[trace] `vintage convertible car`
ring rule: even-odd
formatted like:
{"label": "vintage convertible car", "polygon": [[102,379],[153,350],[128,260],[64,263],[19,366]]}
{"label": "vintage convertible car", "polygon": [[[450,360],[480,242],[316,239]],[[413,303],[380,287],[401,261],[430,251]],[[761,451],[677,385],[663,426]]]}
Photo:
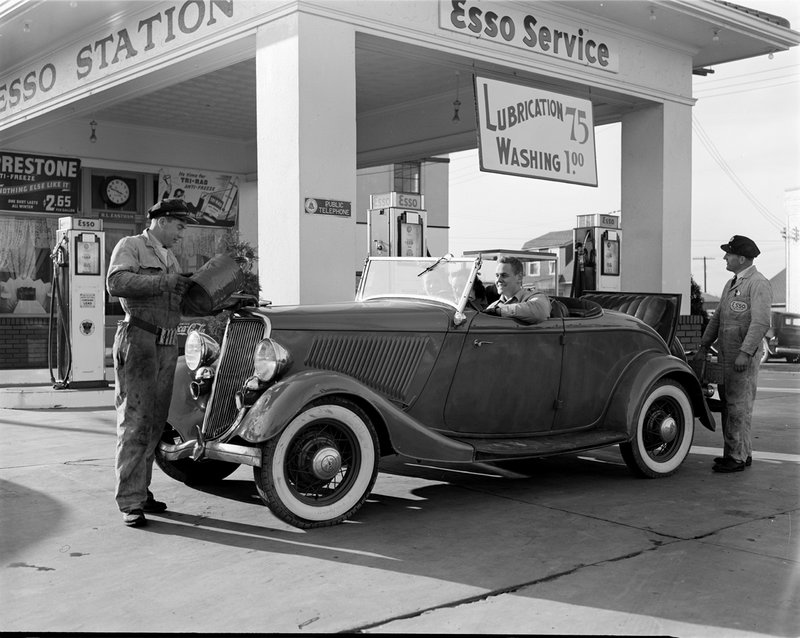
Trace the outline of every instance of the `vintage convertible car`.
{"label": "vintage convertible car", "polygon": [[303,528],[332,525],[348,519],[362,506],[374,484],[380,458],[386,454],[442,463],[516,461],[618,444],[626,464],[637,475],[660,478],[675,473],[689,452],[696,418],[713,431],[714,423],[698,380],[673,340],[679,295],[599,295],[594,299],[553,298],[553,316],[535,326],[481,312],[470,295],[482,261],[448,256],[441,258],[374,258],[367,261],[355,302],[323,305],[240,308],[230,316],[222,342],[195,330],[187,336],[184,362],[179,361],[169,418],[155,460],[168,475],[187,484],[220,481],[242,464],[253,466],[258,494],[279,519]]}

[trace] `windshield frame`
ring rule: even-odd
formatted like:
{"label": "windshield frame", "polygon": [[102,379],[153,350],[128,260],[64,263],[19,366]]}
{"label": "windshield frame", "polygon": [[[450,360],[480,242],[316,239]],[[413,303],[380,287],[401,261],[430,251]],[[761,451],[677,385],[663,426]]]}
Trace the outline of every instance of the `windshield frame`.
{"label": "windshield frame", "polygon": [[[480,257],[455,257],[448,254],[441,257],[369,257],[366,262],[356,295],[356,301],[363,302],[376,299],[404,299],[443,304],[453,308],[457,314],[462,314],[469,300],[469,296],[482,261]],[[453,298],[449,299],[442,296],[428,295],[420,293],[382,291],[374,292],[369,292],[370,274],[377,274],[376,268],[381,268],[381,263],[392,262],[398,264],[405,264],[409,267],[413,264],[420,266],[415,276],[422,277],[427,274],[443,269],[448,272],[447,268],[457,265],[469,267],[469,274],[460,292],[454,291]]]}

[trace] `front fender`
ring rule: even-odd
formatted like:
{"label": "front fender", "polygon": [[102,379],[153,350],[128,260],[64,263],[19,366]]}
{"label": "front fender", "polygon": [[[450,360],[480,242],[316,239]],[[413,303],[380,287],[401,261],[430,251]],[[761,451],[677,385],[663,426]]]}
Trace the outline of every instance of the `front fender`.
{"label": "front fender", "polygon": [[168,417],[168,423],[179,432],[185,441],[196,438],[195,426],[203,426],[205,400],[196,401],[190,394],[190,384],[194,379],[193,372],[186,367],[182,355],[178,360],[175,371],[172,396]]}
{"label": "front fender", "polygon": [[434,461],[471,462],[474,458],[474,447],[451,439],[426,427],[380,395],[356,380],[334,372],[319,370],[306,370],[279,382],[265,391],[251,407],[236,430],[236,434],[250,443],[260,443],[279,434],[302,409],[307,404],[317,399],[333,395],[349,397],[361,404],[367,403],[373,413],[378,414],[382,422],[377,427],[383,425],[395,451],[408,457]]}
{"label": "front fender", "polygon": [[615,429],[627,430],[632,437],[635,430],[635,420],[648,390],[654,383],[663,378],[670,378],[681,384],[687,392],[692,404],[693,413],[708,430],[715,431],[716,423],[703,394],[700,384],[694,372],[686,362],[674,356],[667,356],[657,351],[643,352],[627,369],[615,390],[605,422]]}

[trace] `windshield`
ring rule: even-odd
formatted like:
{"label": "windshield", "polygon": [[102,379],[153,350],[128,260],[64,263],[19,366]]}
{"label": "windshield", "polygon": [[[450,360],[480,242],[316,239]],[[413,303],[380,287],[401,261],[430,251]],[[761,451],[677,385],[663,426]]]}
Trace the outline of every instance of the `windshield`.
{"label": "windshield", "polygon": [[433,300],[445,303],[462,310],[469,295],[480,260],[473,258],[457,258],[447,255],[440,258],[373,257],[368,260],[359,288],[356,299],[360,301],[377,298],[395,297]]}

